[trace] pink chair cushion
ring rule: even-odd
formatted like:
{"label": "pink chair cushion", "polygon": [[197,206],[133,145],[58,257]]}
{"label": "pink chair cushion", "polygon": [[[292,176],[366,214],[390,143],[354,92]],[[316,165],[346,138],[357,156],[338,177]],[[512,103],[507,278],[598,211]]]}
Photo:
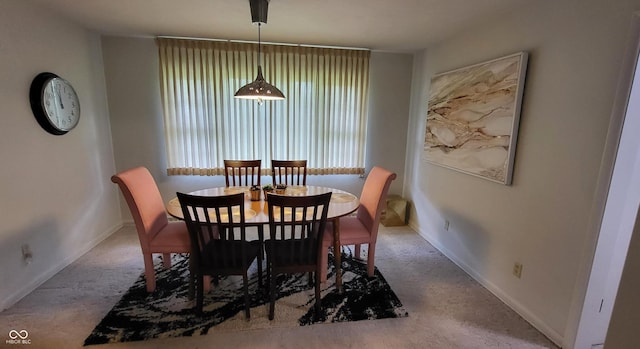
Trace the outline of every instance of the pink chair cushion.
{"label": "pink chair cushion", "polygon": [[183,221],[179,222],[170,222],[156,234],[155,238],[150,243],[150,252],[157,253],[185,253],[190,252],[190,241],[186,225]]}
{"label": "pink chair cushion", "polygon": [[[341,245],[346,245],[366,243],[370,240],[370,233],[358,218],[353,216],[348,216],[340,218],[340,239]],[[333,224],[327,224],[323,238],[323,246],[329,246],[333,244]]]}

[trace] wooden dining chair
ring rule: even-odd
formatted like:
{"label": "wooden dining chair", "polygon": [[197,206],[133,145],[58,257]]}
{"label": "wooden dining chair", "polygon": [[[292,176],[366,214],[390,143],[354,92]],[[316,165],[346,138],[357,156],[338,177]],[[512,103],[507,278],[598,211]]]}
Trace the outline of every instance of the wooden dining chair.
{"label": "wooden dining chair", "polygon": [[306,185],[307,169],[307,160],[272,160],[271,163],[273,184],[275,185],[279,184],[292,185]]}
{"label": "wooden dining chair", "polygon": [[328,212],[328,208],[331,196],[331,192],[323,194],[308,196],[286,196],[274,194],[268,194],[268,206],[270,237],[265,243],[265,248],[267,252],[267,258],[270,300],[269,319],[273,321],[276,295],[276,278],[278,274],[289,273],[310,272],[310,281],[312,272],[315,280],[315,309],[316,317],[320,317],[321,308],[320,285],[320,268],[322,243]]}
{"label": "wooden dining chair", "polygon": [[[360,259],[361,244],[368,244],[367,265],[367,272],[369,277],[372,277],[374,273],[374,266],[375,250],[379,225],[380,221],[380,217],[385,205],[385,201],[391,182],[396,178],[396,174],[380,167],[373,167],[368,176],[363,187],[360,199],[360,203],[355,216],[350,216],[339,218],[339,223],[340,245],[355,245],[355,257]],[[334,241],[332,225],[327,226],[328,231],[324,234],[321,267],[321,280],[325,282],[327,277],[328,257],[328,248],[333,245]],[[334,253],[341,253],[341,251],[334,251]]]}
{"label": "wooden dining chair", "polygon": [[[261,180],[261,160],[224,160],[226,187],[239,186],[260,186]],[[264,241],[264,225],[256,225],[260,241]]]}
{"label": "wooden dining chair", "polygon": [[214,197],[208,196],[197,196],[181,193],[177,193],[188,229],[191,242],[194,265],[194,272],[196,276],[196,311],[201,315],[203,307],[205,276],[212,276],[216,281],[218,276],[229,275],[241,275],[243,279],[243,285],[245,305],[245,318],[250,320],[250,301],[248,287],[248,270],[254,260],[258,260],[257,266],[258,270],[259,285],[262,286],[262,269],[261,244],[260,240],[247,241],[245,219],[244,193]]}
{"label": "wooden dining chair", "polygon": [[[126,201],[134,221],[142,250],[145,270],[146,288],[148,292],[153,292],[156,287],[155,273],[153,262],[153,254],[161,253],[164,267],[168,269],[171,265],[171,253],[189,253],[191,249],[188,231],[184,222],[169,222],[164,203],[155,181],[146,167],[137,167],[119,173],[111,177],[111,181],[118,185]],[[193,272],[189,281],[193,283]]]}
{"label": "wooden dining chair", "polygon": [[237,186],[260,186],[261,172],[261,160],[224,160],[226,187]]}

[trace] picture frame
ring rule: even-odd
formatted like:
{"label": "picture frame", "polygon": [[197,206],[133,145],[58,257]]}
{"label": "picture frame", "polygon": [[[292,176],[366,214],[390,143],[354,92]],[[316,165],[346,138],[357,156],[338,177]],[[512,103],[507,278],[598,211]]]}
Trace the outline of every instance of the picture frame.
{"label": "picture frame", "polygon": [[528,52],[520,52],[510,55],[434,75],[431,79],[427,107],[424,149],[424,158],[427,162],[506,185],[510,185],[512,181],[514,160],[528,58]]}

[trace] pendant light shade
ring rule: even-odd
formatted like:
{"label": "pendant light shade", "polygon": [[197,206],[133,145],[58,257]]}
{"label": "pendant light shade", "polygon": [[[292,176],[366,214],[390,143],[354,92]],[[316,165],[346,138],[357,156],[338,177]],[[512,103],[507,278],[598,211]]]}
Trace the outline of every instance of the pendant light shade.
{"label": "pendant light shade", "polygon": [[260,31],[262,23],[266,25],[269,0],[250,0],[250,4],[252,20],[253,23],[258,25],[258,70],[257,75],[254,81],[241,87],[234,95],[235,98],[244,99],[250,99],[257,100],[260,104],[264,100],[281,100],[285,99],[284,94],[276,87],[268,83],[263,76],[261,64],[261,42]]}
{"label": "pendant light shade", "polygon": [[256,79],[252,82],[248,84],[243,86],[235,93],[234,97],[242,99],[272,100],[280,100],[285,99],[284,94],[276,87],[268,83],[264,78],[262,72],[262,67],[258,64],[258,71]]}

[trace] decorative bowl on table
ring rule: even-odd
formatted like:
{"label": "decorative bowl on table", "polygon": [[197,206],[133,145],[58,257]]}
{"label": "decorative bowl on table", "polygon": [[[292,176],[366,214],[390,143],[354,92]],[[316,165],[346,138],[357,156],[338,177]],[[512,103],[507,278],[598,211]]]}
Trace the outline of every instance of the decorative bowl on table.
{"label": "decorative bowl on table", "polygon": [[255,185],[251,187],[249,191],[251,201],[260,201],[261,189],[259,186]]}
{"label": "decorative bowl on table", "polygon": [[284,195],[286,190],[287,186],[283,184],[277,184],[275,188],[275,193],[280,195]]}

